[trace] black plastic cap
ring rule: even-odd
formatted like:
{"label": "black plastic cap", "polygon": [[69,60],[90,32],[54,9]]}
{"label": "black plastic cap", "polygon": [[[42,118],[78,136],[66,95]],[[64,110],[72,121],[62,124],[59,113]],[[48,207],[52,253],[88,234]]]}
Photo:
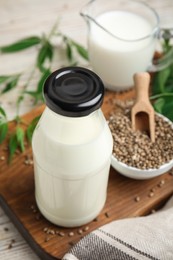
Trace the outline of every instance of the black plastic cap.
{"label": "black plastic cap", "polygon": [[104,86],[100,78],[93,72],[85,68],[79,67],[67,67],[58,70],[52,73],[47,79],[44,85],[44,96],[46,104],[50,109],[59,114],[64,116],[73,117],[79,117],[88,115],[100,107],[103,101],[104,91]]}

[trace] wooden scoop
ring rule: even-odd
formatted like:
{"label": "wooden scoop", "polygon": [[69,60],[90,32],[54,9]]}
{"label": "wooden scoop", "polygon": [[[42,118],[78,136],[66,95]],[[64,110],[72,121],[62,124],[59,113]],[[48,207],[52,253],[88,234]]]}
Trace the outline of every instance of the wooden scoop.
{"label": "wooden scoop", "polygon": [[142,131],[146,131],[149,135],[151,139],[152,142],[155,142],[155,127],[154,110],[150,102],[149,97],[149,90],[150,76],[147,72],[143,72],[141,73],[137,73],[134,75],[134,79],[136,94],[136,100],[134,105],[131,110],[131,114],[132,126],[133,131],[138,130]]}

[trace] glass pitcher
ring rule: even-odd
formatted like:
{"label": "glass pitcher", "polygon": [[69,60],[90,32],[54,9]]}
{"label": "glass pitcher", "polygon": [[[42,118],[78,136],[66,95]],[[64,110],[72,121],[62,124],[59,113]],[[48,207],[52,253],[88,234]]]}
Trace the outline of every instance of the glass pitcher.
{"label": "glass pitcher", "polygon": [[90,63],[93,69],[103,80],[107,88],[116,91],[122,91],[131,88],[133,85],[133,76],[136,72],[149,71],[158,71],[168,66],[173,60],[173,48],[161,59],[157,60],[157,64],[153,64],[152,62],[158,39],[160,39],[163,33],[162,29],[160,29],[160,23],[158,14],[154,9],[145,3],[132,0],[111,0],[107,1],[101,0],[92,0],[84,7],[81,13],[88,25],[88,48]]}

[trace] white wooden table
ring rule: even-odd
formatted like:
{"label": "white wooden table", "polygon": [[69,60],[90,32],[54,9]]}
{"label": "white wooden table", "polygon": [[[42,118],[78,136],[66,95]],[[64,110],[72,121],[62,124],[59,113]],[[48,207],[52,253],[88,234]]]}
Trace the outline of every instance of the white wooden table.
{"label": "white wooden table", "polygon": [[[41,35],[43,32],[48,33],[58,16],[60,18],[59,27],[62,32],[86,47],[87,26],[79,14],[79,12],[87,0],[48,0],[0,0],[0,46],[5,45],[19,39],[29,36],[36,35]],[[14,259],[17,260],[23,259],[27,260],[32,259],[34,260],[39,259],[22,237],[0,207],[0,260]],[[0,55],[0,75],[16,73],[21,71],[25,68],[32,66],[37,52],[34,48],[20,53]],[[162,20],[167,23],[169,20],[169,26],[171,23],[173,28],[173,0],[145,0],[151,5],[156,8],[160,15]],[[15,102],[17,94],[15,90],[0,97],[0,104],[5,108],[8,113],[8,119],[10,120],[14,118],[15,112]],[[31,110],[33,105],[28,97],[21,107],[20,114],[24,114],[26,112]]]}

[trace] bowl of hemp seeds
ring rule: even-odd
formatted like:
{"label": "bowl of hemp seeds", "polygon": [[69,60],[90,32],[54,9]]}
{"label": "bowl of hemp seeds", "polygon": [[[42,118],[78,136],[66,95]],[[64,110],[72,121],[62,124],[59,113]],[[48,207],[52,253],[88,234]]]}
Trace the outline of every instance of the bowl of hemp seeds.
{"label": "bowl of hemp seeds", "polygon": [[160,175],[170,170],[173,166],[173,123],[163,115],[155,113],[155,141],[153,144],[150,139],[150,138],[146,132],[133,131],[131,125],[131,120],[129,111],[120,112],[118,113],[112,113],[109,119],[108,123],[112,134],[113,140],[113,150],[111,162],[112,167],[118,172],[123,175],[130,178],[143,180],[152,178]]}

